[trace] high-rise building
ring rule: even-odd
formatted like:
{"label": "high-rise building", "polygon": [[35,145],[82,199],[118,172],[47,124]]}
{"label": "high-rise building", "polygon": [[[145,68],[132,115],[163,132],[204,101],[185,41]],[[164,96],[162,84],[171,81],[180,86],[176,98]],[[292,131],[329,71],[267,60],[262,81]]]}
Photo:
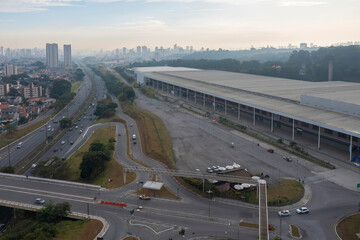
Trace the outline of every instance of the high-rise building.
{"label": "high-rise building", "polygon": [[71,58],[71,46],[70,44],[68,45],[64,45],[64,64],[65,68],[68,67],[70,67],[72,63]]}
{"label": "high-rise building", "polygon": [[141,52],[141,46],[137,46],[137,49],[136,51],[139,55]]}
{"label": "high-rise building", "polygon": [[17,66],[14,66],[10,64],[11,65],[5,65],[4,68],[4,75],[7,76],[15,75],[19,74],[17,72]]}
{"label": "high-rise building", "polygon": [[46,66],[50,68],[57,68],[59,67],[58,60],[58,44],[55,43],[51,44],[47,43],[46,46]]}
{"label": "high-rise building", "polygon": [[3,56],[4,54],[3,50],[3,46],[0,46],[0,56]]}
{"label": "high-rise building", "polygon": [[7,94],[10,90],[10,84],[6,83],[2,84],[0,84],[0,96],[3,96]]}

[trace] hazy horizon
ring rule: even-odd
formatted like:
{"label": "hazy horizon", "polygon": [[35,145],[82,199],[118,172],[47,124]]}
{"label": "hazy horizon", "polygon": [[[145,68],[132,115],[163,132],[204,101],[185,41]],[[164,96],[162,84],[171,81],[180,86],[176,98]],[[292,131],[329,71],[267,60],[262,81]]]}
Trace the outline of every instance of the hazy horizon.
{"label": "hazy horizon", "polygon": [[214,49],[240,49],[265,46],[286,46],[290,43],[298,46],[300,42],[312,43],[323,46],[335,43],[360,40],[360,32],[357,28],[360,24],[360,1],[354,0],[310,0],[306,1],[278,0],[132,0],[0,0],[0,20],[2,31],[0,39],[0,45],[12,48],[44,48],[46,43],[71,44],[73,49],[101,49],[108,50],[124,47],[133,48],[140,44],[152,48],[156,46],[171,47],[175,44],[182,47],[193,46],[196,50],[202,47]]}

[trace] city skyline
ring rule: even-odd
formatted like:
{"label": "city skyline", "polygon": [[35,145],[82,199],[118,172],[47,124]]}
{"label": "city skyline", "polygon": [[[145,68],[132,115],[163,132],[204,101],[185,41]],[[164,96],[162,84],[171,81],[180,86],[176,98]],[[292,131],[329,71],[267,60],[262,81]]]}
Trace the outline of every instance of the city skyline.
{"label": "city skyline", "polygon": [[242,0],[140,0],[136,1],[114,0],[67,0],[63,1],[51,0],[42,1],[28,0],[22,0],[12,1],[0,0],[1,23],[4,33],[0,38],[0,45],[12,48],[31,48],[38,47],[42,48],[45,42],[71,43],[74,49],[100,49],[109,50],[124,47],[130,48],[145,45],[153,49],[157,46],[172,47],[175,42],[180,46],[194,46],[194,50],[203,47],[213,49],[221,48],[230,50],[266,46],[286,46],[290,43],[297,44],[304,42],[326,46],[337,42],[360,41],[360,32],[355,30],[360,21],[357,11],[360,7],[360,2],[355,0],[336,1],[332,0],[320,0],[299,1],[285,0],[281,1],[267,0],[254,1]]}

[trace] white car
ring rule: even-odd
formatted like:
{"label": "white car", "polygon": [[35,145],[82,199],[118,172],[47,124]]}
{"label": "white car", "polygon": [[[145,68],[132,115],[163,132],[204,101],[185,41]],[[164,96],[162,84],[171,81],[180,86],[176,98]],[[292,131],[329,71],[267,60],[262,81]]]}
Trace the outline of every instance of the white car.
{"label": "white car", "polygon": [[278,212],[278,215],[282,217],[286,216],[290,216],[290,211],[288,210],[282,210]]}
{"label": "white car", "polygon": [[44,204],[45,202],[45,200],[41,198],[36,198],[35,201],[36,204]]}
{"label": "white car", "polygon": [[65,143],[65,141],[61,141],[61,145],[64,145]]}
{"label": "white car", "polygon": [[301,207],[297,209],[296,210],[297,214],[304,214],[309,213],[309,209],[308,211],[307,207]]}

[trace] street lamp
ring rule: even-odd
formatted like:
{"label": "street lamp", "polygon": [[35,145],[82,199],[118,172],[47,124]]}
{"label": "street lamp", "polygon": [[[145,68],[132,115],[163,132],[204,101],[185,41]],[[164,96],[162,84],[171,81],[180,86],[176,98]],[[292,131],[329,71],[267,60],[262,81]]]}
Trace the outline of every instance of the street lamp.
{"label": "street lamp", "polygon": [[10,151],[10,143],[11,139],[8,139],[8,143],[7,147],[8,151],[8,166],[11,166]]}
{"label": "street lamp", "polygon": [[210,209],[211,201],[211,193],[214,192],[209,189],[207,192],[209,195],[209,206],[208,210],[209,214],[209,219],[211,219]]}

